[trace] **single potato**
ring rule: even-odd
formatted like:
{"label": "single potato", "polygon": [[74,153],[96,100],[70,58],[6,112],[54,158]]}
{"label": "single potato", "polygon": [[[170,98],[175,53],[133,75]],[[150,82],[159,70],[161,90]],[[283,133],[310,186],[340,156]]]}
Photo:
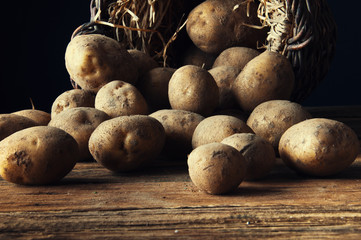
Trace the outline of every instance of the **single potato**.
{"label": "single potato", "polygon": [[176,70],[172,76],[169,82],[168,95],[170,104],[173,109],[184,110],[194,112],[206,116],[210,115],[215,109],[218,105],[219,101],[219,90],[217,85],[214,79],[210,73],[206,70],[196,66],[192,65],[186,65]]}
{"label": "single potato", "polygon": [[216,58],[216,56],[217,55],[204,52],[194,45],[193,44],[187,48],[181,57],[181,66],[188,65],[194,65],[208,70],[211,69],[214,62]]}
{"label": "single potato", "polygon": [[26,117],[32,120],[37,124],[35,125],[44,126],[48,125],[48,124],[51,119],[51,114],[47,112],[41,110],[33,109],[23,109],[25,110],[21,110],[11,113],[13,114],[21,116]]}
{"label": "single potato", "polygon": [[0,176],[7,181],[17,184],[28,185],[39,185],[52,184],[64,178],[73,168],[78,160],[79,155],[79,151],[77,143],[73,137],[64,131],[55,127],[45,126],[35,126],[19,131],[4,139],[0,143]]}
{"label": "single potato", "polygon": [[159,65],[154,59],[144,52],[137,49],[129,49],[128,51],[130,55],[131,55],[135,62],[138,70],[138,76],[139,78],[149,71],[154,68],[159,67]]}
{"label": "single potato", "polygon": [[241,153],[234,148],[228,145],[220,143],[211,143],[209,144],[203,145],[195,149],[190,153],[187,161],[189,174],[192,181],[200,190],[210,194],[216,195],[228,193],[237,189],[245,177],[246,171],[246,162]]}
{"label": "single potato", "polygon": [[192,145],[193,149],[194,149],[202,145],[214,142],[221,142],[225,138],[237,133],[253,133],[253,132],[246,123],[238,118],[232,116],[222,115],[217,115],[208,117],[201,121],[198,125],[194,131],[192,138]]}
{"label": "single potato", "polygon": [[94,107],[95,101],[95,93],[91,91],[89,91],[82,89],[73,89],[66,91],[59,95],[54,101],[51,108],[51,117],[55,117],[58,114],[67,109],[78,107]]}
{"label": "single potato", "polygon": [[179,158],[183,159],[192,149],[192,137],[195,129],[198,125],[204,118],[204,117],[199,114],[183,110],[163,109],[164,110],[159,110],[149,115],[149,116],[153,117],[159,121],[163,126],[165,130],[166,138],[164,149],[165,153],[173,158]]}
{"label": "single potato", "polygon": [[64,111],[52,118],[48,125],[51,126],[56,127],[65,131],[71,135],[77,142],[79,147],[80,156],[78,161],[88,161],[92,159],[91,155],[88,148],[88,142],[91,135],[93,131],[97,128],[99,124],[111,118],[104,112],[94,108],[88,107],[77,107],[75,108],[71,108]]}
{"label": "single potato", "polygon": [[284,132],[290,127],[300,122],[311,118],[311,114],[304,108],[300,104],[286,100],[272,100],[263,103],[257,106],[252,112],[247,120],[247,124],[257,135],[262,137],[266,140],[271,143],[275,151],[278,152],[278,147],[279,141]]}
{"label": "single potato", "polygon": [[291,63],[286,57],[278,53],[269,51],[266,51],[249,61],[233,83],[232,90],[237,102],[242,109],[247,112],[251,112],[255,107],[264,102],[271,100],[289,100],[293,90],[295,81],[295,77]]}
{"label": "single potato", "polygon": [[112,118],[120,116],[131,115],[144,115],[148,114],[148,105],[146,101],[143,96],[136,87],[129,83],[123,82],[125,81],[116,80],[110,82],[102,87],[98,92],[95,99],[95,108],[105,112]]}
{"label": "single potato", "polygon": [[222,140],[221,143],[229,145],[233,147],[239,151],[244,157],[246,161],[246,169],[245,180],[256,180],[261,179],[267,176],[274,166],[276,162],[276,157],[275,152],[271,144],[263,138],[252,133],[238,133],[230,136]]}
{"label": "single potato", "polygon": [[14,114],[0,114],[0,141],[10,135],[20,130],[38,125],[36,122],[27,117],[22,116]]}
{"label": "single potato", "polygon": [[72,80],[83,89],[97,92],[102,86],[111,81],[117,79],[134,84],[135,84],[138,78],[138,69],[135,61],[126,49],[117,41],[109,37],[99,34],[89,34],[87,35],[79,35],[73,38],[69,43],[66,49],[65,56],[65,62],[66,68]]}
{"label": "single potato", "polygon": [[89,149],[94,159],[106,168],[115,172],[123,172],[135,170],[143,165],[148,164],[157,157],[158,157],[164,146],[165,140],[165,132],[162,124],[153,117],[142,115],[133,115],[131,116],[123,116],[111,119],[104,122],[99,125],[92,134],[89,140]]}
{"label": "single potato", "polygon": [[215,60],[213,64],[212,68],[215,68],[221,66],[231,66],[236,68],[240,71],[242,71],[246,64],[251,60],[260,54],[260,52],[252,48],[242,47],[232,47],[226,49],[219,54]]}
{"label": "single potato", "polygon": [[360,151],[359,141],[355,132],[349,127],[341,122],[329,119],[321,118],[316,118],[303,121],[290,127],[281,137],[279,145],[279,152],[282,159],[287,166],[296,171],[302,173],[315,176],[327,176],[339,173],[353,163]]}

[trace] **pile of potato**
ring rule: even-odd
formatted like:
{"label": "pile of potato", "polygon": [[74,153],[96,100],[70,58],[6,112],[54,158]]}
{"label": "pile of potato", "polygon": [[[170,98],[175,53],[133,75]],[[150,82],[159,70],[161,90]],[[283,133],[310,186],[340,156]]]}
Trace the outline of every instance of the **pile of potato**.
{"label": "pile of potato", "polygon": [[143,52],[135,49],[126,49],[117,41],[101,34],[80,35],[70,40],[65,55],[66,68],[71,78],[80,88],[66,91],[54,100],[50,113],[37,110],[27,110],[0,115],[0,174],[2,178],[13,183],[33,185],[54,183],[70,172],[77,162],[95,160],[108,169],[115,172],[133,171],[149,164],[163,154],[168,159],[187,160],[190,178],[199,189],[210,194],[224,194],[237,188],[241,182],[262,179],[274,168],[277,157],[281,157],[287,166],[299,172],[317,176],[324,176],[337,173],[350,165],[359,153],[359,143],[356,134],[343,123],[327,119],[314,119],[300,104],[289,101],[293,89],[295,78],[289,59],[278,53],[260,50],[255,47],[264,38],[264,31],[247,27],[241,23],[256,24],[254,15],[247,16],[248,5],[244,1],[226,0],[207,0],[198,6],[190,13],[186,27],[188,35],[194,44],[183,58],[185,63],[176,67],[164,67]]}

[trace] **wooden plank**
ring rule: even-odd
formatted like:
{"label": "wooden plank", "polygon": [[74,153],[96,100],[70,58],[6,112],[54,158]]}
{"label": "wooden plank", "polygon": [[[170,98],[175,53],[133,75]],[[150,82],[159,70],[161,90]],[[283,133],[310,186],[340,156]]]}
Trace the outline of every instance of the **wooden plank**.
{"label": "wooden plank", "polygon": [[199,192],[189,179],[185,163],[174,162],[160,163],[137,172],[126,174],[114,174],[95,163],[78,163],[73,171],[56,186],[19,186],[0,180],[1,197],[0,202],[0,239],[46,239],[111,239],[115,238],[130,239],[157,239],[161,238],[172,239],[206,238],[210,236],[223,238],[242,237],[257,239],[261,237],[283,239],[318,236],[324,238],[352,238],[361,234],[361,190],[361,155],[357,160],[351,167],[334,177],[322,178],[313,178],[299,175],[288,169],[279,161],[269,177],[261,181],[242,183],[237,191],[229,195],[215,196]]}

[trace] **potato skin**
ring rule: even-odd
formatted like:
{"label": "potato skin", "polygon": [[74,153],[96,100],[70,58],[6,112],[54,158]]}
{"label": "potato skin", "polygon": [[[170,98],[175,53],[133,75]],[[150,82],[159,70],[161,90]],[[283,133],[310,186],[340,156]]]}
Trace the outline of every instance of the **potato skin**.
{"label": "potato skin", "polygon": [[51,108],[51,117],[53,117],[65,110],[68,109],[78,107],[94,107],[95,97],[95,93],[91,91],[89,91],[82,89],[71,89],[60,94],[54,101]]}
{"label": "potato skin", "polygon": [[189,174],[192,181],[199,189],[209,194],[224,194],[235,190],[243,180],[246,172],[246,165],[245,160],[241,153],[234,148],[228,145],[220,143],[211,143],[209,144],[203,145],[195,149],[190,153],[187,161]]}
{"label": "potato skin", "polygon": [[251,60],[260,54],[260,52],[252,48],[242,47],[232,47],[226,49],[219,54],[215,60],[213,64],[212,68],[215,68],[221,66],[231,66],[236,68],[240,71],[242,71],[246,64]]}
{"label": "potato skin", "polygon": [[77,141],[79,148],[80,156],[79,161],[91,160],[92,158],[88,148],[88,142],[91,135],[94,130],[103,122],[111,118],[107,114],[100,110],[94,108],[88,107],[77,107],[75,108],[71,108],[64,111],[52,118],[48,125],[51,126],[56,127],[65,131],[71,135]]}
{"label": "potato skin", "polygon": [[238,76],[234,82],[232,88],[233,93],[240,107],[247,112],[251,112],[255,107],[264,102],[271,100],[289,100],[291,96],[294,87],[295,79],[292,65],[286,57],[276,52],[265,51],[247,63],[247,64]]}
{"label": "potato skin", "polygon": [[311,114],[300,105],[300,104],[286,100],[272,100],[263,103],[259,105],[254,109],[250,115],[247,120],[247,125],[258,135],[262,137],[266,140],[271,143],[277,153],[279,141],[283,133],[290,127],[300,122],[312,118]]}
{"label": "potato skin", "polygon": [[210,73],[206,70],[196,66],[192,65],[186,65],[176,70],[172,76],[169,82],[168,96],[172,109],[176,109],[189,111],[197,113],[206,116],[210,115],[215,109],[218,105],[219,99],[219,90],[217,85],[214,79]]}
{"label": "potato skin", "polygon": [[192,137],[195,129],[198,125],[204,118],[204,117],[199,114],[183,110],[164,109],[155,112],[149,115],[149,116],[153,117],[159,121],[163,126],[165,130],[166,138],[164,149],[168,155],[171,155],[177,157],[182,157],[187,154],[192,150]]}
{"label": "potato skin", "polygon": [[274,166],[276,162],[276,155],[272,145],[261,137],[255,134],[251,133],[238,133],[240,134],[235,134],[223,139],[221,143],[229,145],[233,147],[239,151],[244,157],[246,161],[246,169],[245,180],[256,180],[264,178],[271,171]]}
{"label": "potato skin", "polygon": [[154,68],[159,67],[159,64],[152,58],[147,54],[137,49],[127,49],[128,52],[132,57],[137,66],[138,76],[139,78],[149,71]]}
{"label": "potato skin", "polygon": [[248,125],[244,122],[238,118],[232,116],[222,115],[216,115],[214,116],[208,117],[201,121],[198,125],[194,131],[192,138],[192,145],[193,149],[194,149],[202,145],[214,142],[221,142],[225,138],[230,136],[236,133],[254,133]]}
{"label": "potato skin", "polygon": [[279,146],[279,152],[282,159],[287,166],[296,171],[306,174],[316,176],[326,176],[338,173],[351,165],[356,158],[360,150],[359,142],[356,133],[349,127],[343,123],[334,120],[322,118],[316,118],[303,121],[291,127],[282,135]]}
{"label": "potato skin", "polygon": [[47,112],[41,110],[33,109],[23,109],[25,110],[21,110],[11,113],[13,114],[21,116],[26,117],[32,120],[38,125],[46,126],[49,122],[51,118],[51,114]]}
{"label": "potato skin", "polygon": [[137,82],[138,74],[136,64],[134,60],[129,53],[118,41],[100,34],[90,34],[86,35],[79,35],[73,38],[69,43],[66,49],[65,58],[66,68],[70,76],[82,89],[94,91],[98,91],[102,86],[111,81],[117,79],[133,84]]}
{"label": "potato skin", "polygon": [[123,172],[135,170],[144,164],[148,163],[157,157],[163,148],[165,140],[165,132],[161,123],[154,118],[143,115],[134,115],[130,116],[123,116],[111,119],[104,122],[99,125],[92,134],[89,140],[89,149],[94,159],[108,169],[115,172]]}
{"label": "potato skin", "polygon": [[73,137],[64,131],[55,127],[45,126],[37,126],[21,130],[4,139],[0,143],[0,175],[6,180],[13,183],[25,185],[42,185],[55,183],[67,175],[74,168],[79,156],[79,152],[77,143]]}
{"label": "potato skin", "polygon": [[207,0],[200,4],[191,11],[188,17],[188,21],[186,27],[187,33],[195,45],[204,52],[218,54],[225,49],[234,46],[242,46],[256,48],[257,46],[257,41],[262,43],[265,42],[266,36],[266,31],[252,28],[245,25],[245,24],[254,25],[260,25],[260,21],[257,16],[257,4],[252,2],[249,4],[250,8],[250,17],[247,17],[247,7],[248,5],[245,0],[225,0],[221,1],[217,0]]}
{"label": "potato skin", "polygon": [[10,135],[20,130],[38,125],[36,122],[26,117],[14,114],[0,114],[0,141]]}
{"label": "potato skin", "polygon": [[143,96],[136,87],[129,83],[119,80],[115,80],[108,83],[101,88],[96,95],[95,102],[95,108],[105,112],[112,118],[121,116],[130,115],[135,115],[139,114],[144,115],[148,114],[148,105],[146,101]]}

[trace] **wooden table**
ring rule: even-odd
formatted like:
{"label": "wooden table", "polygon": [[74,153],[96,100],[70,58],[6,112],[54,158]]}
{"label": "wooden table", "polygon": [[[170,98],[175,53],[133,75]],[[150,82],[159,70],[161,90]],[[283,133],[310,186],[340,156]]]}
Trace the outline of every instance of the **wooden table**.
{"label": "wooden table", "polygon": [[[286,239],[294,238],[319,239],[361,239],[361,153],[352,166],[335,176],[324,178],[309,177],[298,175],[284,166],[280,159],[269,177],[261,181],[242,183],[237,191],[231,194],[220,196],[209,195],[198,191],[189,179],[185,162],[158,161],[152,166],[132,173],[122,174],[112,173],[95,162],[78,163],[72,172],[58,184],[50,186],[18,186],[0,179],[0,239],[217,239],[230,239],[234,238],[257,239],[263,238]],[[358,129],[358,124],[352,124],[354,129]],[[351,117],[347,120],[357,119],[357,117]],[[319,110],[314,108],[313,114]]]}

